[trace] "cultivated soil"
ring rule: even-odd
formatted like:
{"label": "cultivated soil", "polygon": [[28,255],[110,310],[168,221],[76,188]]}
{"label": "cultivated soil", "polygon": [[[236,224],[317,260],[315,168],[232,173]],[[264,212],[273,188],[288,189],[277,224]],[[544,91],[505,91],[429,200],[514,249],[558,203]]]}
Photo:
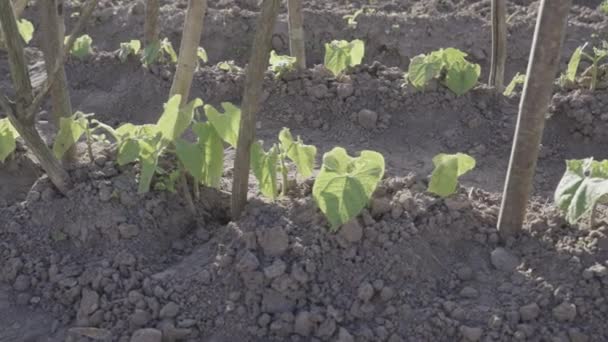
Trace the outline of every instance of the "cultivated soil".
{"label": "cultivated soil", "polygon": [[[67,166],[75,186],[66,197],[58,194],[24,145],[0,167],[0,341],[7,341],[339,341],[608,341],[608,222],[602,219],[591,229],[586,221],[570,226],[553,205],[552,194],[565,168],[564,159],[585,158],[608,159],[608,90],[556,89],[549,112],[531,201],[523,233],[502,244],[495,228],[515,124],[520,90],[508,98],[482,84],[459,98],[437,83],[422,93],[402,84],[410,57],[444,47],[458,47],[483,67],[481,81],[485,81],[490,59],[490,0],[364,1],[304,1],[309,69],[276,79],[269,72],[265,80],[263,101],[256,123],[258,137],[270,145],[284,126],[319,148],[319,155],[339,145],[353,154],[366,148],[384,154],[387,173],[367,209],[355,220],[333,233],[311,198],[312,180],[301,181],[290,195],[272,203],[260,196],[252,177],[249,206],[241,219],[232,223],[227,216],[234,150],[228,150],[221,190],[203,189],[193,218],[180,195],[158,191],[137,195],[137,166],[118,167],[112,145],[96,144],[93,164],[85,154]],[[74,109],[89,113],[109,124],[156,122],[169,93],[174,66],[154,66],[146,69],[135,58],[121,64],[116,55],[119,43],[142,36],[143,4],[135,1],[102,1],[85,30],[94,39],[95,54],[83,61],[70,59],[66,67]],[[191,95],[214,105],[227,101],[240,104],[245,73],[221,71],[215,63],[230,59],[243,68],[247,60],[258,9],[256,0],[210,1],[202,41],[211,59],[196,72]],[[525,70],[537,13],[538,1],[510,0],[508,79]],[[434,154],[464,152],[477,158],[477,167],[463,178],[458,193],[444,201],[425,192]],[[596,9],[600,1],[574,1],[562,56],[562,71],[574,49],[588,40],[608,39],[608,17]],[[323,44],[334,39],[365,39],[365,62],[337,79],[322,67]],[[162,34],[178,46],[187,1],[162,1]],[[33,83],[38,84],[45,75],[37,36],[27,49]],[[272,45],[280,53],[288,53],[286,11],[282,9]],[[46,109],[38,113],[38,128],[50,144],[55,132]],[[0,90],[11,93],[6,53],[0,52]],[[360,15],[356,28],[349,28],[342,17],[364,6],[376,10]],[[24,14],[38,26],[36,11],[30,7]],[[68,0],[66,17],[79,8]]]}

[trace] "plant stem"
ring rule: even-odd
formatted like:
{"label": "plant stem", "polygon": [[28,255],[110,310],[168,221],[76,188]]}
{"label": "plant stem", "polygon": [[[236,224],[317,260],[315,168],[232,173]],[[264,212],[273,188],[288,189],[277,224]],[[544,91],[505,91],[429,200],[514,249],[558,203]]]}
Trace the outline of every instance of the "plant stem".
{"label": "plant stem", "polygon": [[279,155],[280,161],[280,165],[282,177],[282,195],[285,196],[287,195],[289,189],[288,188],[288,170],[285,163],[285,158],[283,154]]}
{"label": "plant stem", "polygon": [[515,235],[521,231],[532,186],[547,110],[553,90],[553,82],[558,69],[568,14],[572,0],[557,1],[547,0],[541,0],[526,79],[520,105],[514,140],[507,175],[497,227],[503,241]]}
{"label": "plant stem", "polygon": [[183,167],[183,166],[180,165],[180,182],[186,203],[186,205],[189,211],[192,215],[196,215],[196,208],[193,202],[190,192],[186,176],[186,173]]}
{"label": "plant stem", "polygon": [[256,31],[246,74],[238,141],[236,155],[234,163],[234,174],[231,203],[231,215],[233,220],[237,220],[243,211],[247,201],[251,154],[251,147],[255,139],[255,117],[259,107],[265,71],[268,67],[272,35],[281,0],[264,0],[261,6],[261,12],[256,22]]}
{"label": "plant stem", "polygon": [[597,77],[598,71],[597,60],[594,59],[592,64],[591,71],[591,76],[590,89],[591,91],[595,91],[597,83]]}
{"label": "plant stem", "polygon": [[597,207],[598,203],[599,202],[595,202],[592,207],[590,213],[589,229],[591,230],[595,228],[596,224]]}
{"label": "plant stem", "polygon": [[94,162],[94,157],[92,147],[92,136],[90,128],[87,127],[86,133],[86,137],[87,149],[89,156],[91,164],[95,163]]}
{"label": "plant stem", "polygon": [[200,186],[199,182],[195,179],[193,179],[193,189],[194,197],[197,202],[200,200]]}

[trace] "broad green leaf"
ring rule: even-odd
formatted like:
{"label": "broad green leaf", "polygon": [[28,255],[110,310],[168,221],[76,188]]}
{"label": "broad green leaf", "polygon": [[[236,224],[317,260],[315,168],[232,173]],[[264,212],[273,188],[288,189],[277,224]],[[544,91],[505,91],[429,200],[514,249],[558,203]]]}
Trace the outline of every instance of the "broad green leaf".
{"label": "broad green leaf", "polygon": [[451,90],[457,95],[460,96],[464,94],[471,89],[477,84],[481,70],[480,65],[471,63],[465,61],[453,63],[449,68],[444,83]]}
{"label": "broad green leaf", "polygon": [[64,117],[60,118],[60,127],[53,146],[53,152],[58,159],[61,159],[65,153],[75,144],[86,131],[88,128],[88,122],[81,112],[76,112],[75,114],[69,117]]}
{"label": "broad green leaf", "polygon": [[208,56],[206,50],[202,47],[198,47],[197,50],[197,54],[198,58],[202,60],[205,63],[209,62],[208,61]]}
{"label": "broad green leaf", "polygon": [[224,102],[221,104],[225,114],[222,114],[216,110],[213,106],[206,104],[204,108],[206,116],[222,139],[236,149],[238,141],[239,128],[241,116],[241,109],[228,102]]}
{"label": "broad green leaf", "polygon": [[203,165],[205,159],[204,152],[199,145],[190,143],[182,139],[175,140],[176,153],[180,161],[184,166],[189,173],[194,177],[197,182],[201,182]]}
{"label": "broad green leaf", "polygon": [[10,122],[8,118],[3,118],[5,119],[0,119],[0,162],[3,164],[7,157],[15,151],[16,145],[16,139],[19,135]]}
{"label": "broad green leaf", "polygon": [[207,123],[195,123],[192,129],[198,137],[198,146],[203,151],[204,159],[200,181],[204,184],[210,187],[219,188],[221,177],[223,172],[224,150],[223,141],[214,128],[208,121]]}
{"label": "broad green leaf", "polygon": [[525,82],[526,75],[522,74],[518,72],[513,78],[509,84],[508,84],[503,93],[504,96],[510,96],[512,95],[514,91],[516,86],[520,84],[524,84]]}
{"label": "broad green leaf", "polygon": [[355,66],[361,63],[364,55],[364,41],[356,39],[350,42],[343,40],[335,40],[330,43],[325,43],[325,51],[324,66],[328,69],[336,76],[349,67]]}
{"label": "broad green leaf", "polygon": [[149,44],[144,48],[143,52],[142,61],[144,65],[149,65],[155,63],[158,59],[160,52],[161,46],[160,41],[157,40],[151,44]]}
{"label": "broad green leaf", "polygon": [[408,78],[410,83],[417,89],[423,89],[427,85],[429,81],[440,75],[442,64],[441,59],[431,56],[427,56],[422,54],[412,58],[409,65],[408,72]]}
{"label": "broad green leaf", "polygon": [[139,144],[137,140],[132,139],[128,139],[121,143],[118,149],[118,154],[117,161],[119,165],[125,165],[135,161],[138,159],[140,152]]}
{"label": "broad green leaf", "polygon": [[278,149],[275,145],[267,152],[264,151],[262,146],[259,142],[255,142],[251,148],[251,167],[255,176],[258,181],[261,193],[265,196],[276,200],[278,193],[277,173],[278,153]]}
{"label": "broad green leaf", "polygon": [[554,198],[556,205],[564,212],[569,223],[574,224],[586,213],[592,210],[595,204],[604,199],[608,193],[608,160],[601,161],[595,161],[591,158],[580,160],[570,160],[566,161],[567,168],[555,191]]}
{"label": "broad green leaf", "polygon": [[576,78],[576,75],[581,59],[582,52],[585,46],[585,45],[582,46],[577,48],[572,55],[569,61],[567,68],[566,75],[566,79],[571,82],[575,82]]}
{"label": "broad green leaf", "polygon": [[[92,43],[92,38],[86,34],[79,37],[75,40],[73,45],[70,51],[71,54],[80,59],[84,59],[93,53],[91,45]],[[64,42],[66,44],[70,36],[66,36]]]}
{"label": "broad green leaf", "polygon": [[149,191],[151,182],[157,167],[159,151],[156,145],[156,141],[151,141],[139,140],[140,152],[139,159],[141,168],[138,187],[138,193],[145,193]]}
{"label": "broad green leaf", "polygon": [[19,19],[17,23],[19,33],[27,45],[31,40],[32,40],[34,31],[34,27],[32,23],[29,21],[25,19]]}
{"label": "broad green leaf", "polygon": [[309,177],[313,174],[314,163],[317,151],[315,146],[303,144],[300,138],[298,136],[298,140],[294,141],[292,134],[288,128],[283,128],[279,134],[279,140],[281,144],[281,148],[287,156],[296,166],[299,173],[304,177]]}
{"label": "broad green leaf", "polygon": [[313,198],[330,223],[332,231],[336,231],[340,226],[358,215],[368,203],[379,182],[384,174],[385,164],[383,156],[375,151],[362,151],[359,157],[350,157],[342,147],[337,147],[324,155],[321,170],[317,176],[313,188]]}
{"label": "broad green leaf", "polygon": [[467,61],[464,59],[468,56],[467,55],[466,53],[458,49],[454,48],[448,48],[444,49],[440,49],[438,53],[448,68],[453,65],[457,63],[463,62]]}
{"label": "broad green leaf", "polygon": [[178,59],[177,55],[173,47],[171,42],[167,39],[169,38],[164,38],[160,43],[160,48],[167,54],[168,54],[172,63],[177,63]]}
{"label": "broad green leaf", "polygon": [[120,44],[120,49],[118,55],[119,59],[123,62],[127,60],[130,55],[136,56],[139,52],[141,48],[141,42],[138,40],[130,40],[132,41],[121,43]]}
{"label": "broad green leaf", "polygon": [[444,153],[436,155],[433,159],[433,163],[435,167],[432,173],[428,189],[429,192],[436,194],[442,197],[446,197],[454,193],[456,190],[458,178],[474,168],[476,164],[476,162],[474,158],[466,154],[461,153],[453,154],[442,154]]}
{"label": "broad green leaf", "polygon": [[277,55],[275,51],[272,49],[269,61],[269,68],[277,77],[281,77],[284,73],[290,71],[294,69],[296,61],[295,57],[284,55]]}
{"label": "broad green leaf", "polygon": [[190,125],[193,118],[195,109],[203,105],[203,101],[197,98],[180,109],[179,107],[181,102],[181,96],[180,94],[172,96],[165,105],[163,114],[162,114],[157,123],[157,127],[165,140],[172,142],[179,138]]}

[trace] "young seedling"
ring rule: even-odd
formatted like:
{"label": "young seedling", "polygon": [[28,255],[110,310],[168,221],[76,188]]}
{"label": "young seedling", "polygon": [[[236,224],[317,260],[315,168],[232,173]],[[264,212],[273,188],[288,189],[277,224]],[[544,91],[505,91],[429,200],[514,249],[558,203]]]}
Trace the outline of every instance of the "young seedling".
{"label": "young seedling", "polygon": [[234,61],[230,60],[231,61],[223,61],[218,63],[217,66],[219,69],[227,72],[236,73],[240,73],[243,69],[237,65],[236,65]]}
{"label": "young seedling", "polygon": [[291,71],[295,69],[296,65],[296,57],[293,57],[285,55],[277,55],[273,49],[270,55],[269,64],[269,68],[274,74],[276,78],[280,78],[286,73]]}
{"label": "young seedling", "polygon": [[599,5],[599,9],[603,14],[608,15],[608,0],[603,0],[601,4]]}
{"label": "young seedling", "polygon": [[415,88],[420,90],[425,88],[432,79],[437,79],[458,96],[465,94],[477,84],[481,72],[480,65],[469,62],[465,59],[467,54],[455,48],[439,49],[426,55],[422,54],[414,57],[410,62],[407,75],[407,79]]}
{"label": "young seedling", "polygon": [[608,56],[608,42],[604,41],[603,40],[601,48],[593,47],[593,55],[592,55],[584,51],[589,43],[586,43],[582,46],[578,47],[573,53],[568,64],[566,73],[560,76],[560,84],[563,86],[573,86],[581,82],[580,77],[577,81],[577,73],[580,63],[583,58],[592,64],[580,75],[587,78],[589,83],[589,87],[592,91],[597,88],[598,78],[598,73],[600,69],[600,62]]}
{"label": "young seedling", "polygon": [[442,153],[437,155],[433,159],[433,163],[435,167],[431,175],[428,191],[442,197],[447,197],[451,195],[457,190],[458,178],[475,168],[476,162],[474,158],[466,154],[461,153],[453,154],[444,154]]}
{"label": "young seedling", "polygon": [[[76,39],[71,49],[70,48],[70,53],[74,56],[80,59],[84,59],[89,56],[93,53],[92,46],[92,38],[88,35],[85,34],[77,38]],[[67,43],[71,36],[66,36],[64,40],[64,44]]]}
{"label": "young seedling", "polygon": [[503,93],[503,95],[508,97],[512,95],[515,89],[518,85],[522,85],[525,83],[525,79],[526,75],[518,72],[517,73],[513,78],[509,84],[508,84]]}
{"label": "young seedling", "polygon": [[358,157],[352,157],[347,154],[346,150],[340,147],[336,147],[330,151],[324,154],[321,170],[317,176],[312,191],[314,200],[319,208],[328,219],[331,231],[337,231],[341,225],[356,217],[369,202],[373,193],[384,174],[385,168],[385,163],[382,155],[373,151],[362,151]]}
{"label": "young seedling", "polygon": [[596,161],[590,158],[579,160],[567,160],[566,163],[567,168],[555,191],[554,198],[555,203],[564,214],[570,224],[574,224],[587,213],[590,213],[590,228],[594,228],[595,224],[596,206],[600,203],[605,203],[608,193],[608,160]]}
{"label": "young seedling", "polygon": [[171,42],[166,37],[150,44],[144,48],[142,58],[142,63],[146,66],[153,64],[157,62],[162,63],[160,64],[170,63],[174,64],[177,63],[178,58],[176,53]]}
{"label": "young seedling", "polygon": [[136,40],[131,40],[127,42],[120,43],[120,50],[119,48],[118,56],[121,62],[126,62],[130,56],[136,56],[139,54],[141,47],[141,43],[140,41],[135,39]]}
{"label": "young seedling", "polygon": [[336,40],[325,44],[325,49],[324,66],[328,69],[336,76],[343,72],[346,68],[358,65],[361,63],[365,52],[365,45],[363,41],[358,39],[349,42],[344,40]]}

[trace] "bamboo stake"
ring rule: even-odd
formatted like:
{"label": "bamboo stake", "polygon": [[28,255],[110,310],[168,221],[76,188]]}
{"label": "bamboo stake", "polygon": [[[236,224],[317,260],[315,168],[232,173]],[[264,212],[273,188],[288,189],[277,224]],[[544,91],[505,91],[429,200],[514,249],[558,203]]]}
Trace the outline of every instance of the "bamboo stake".
{"label": "bamboo stake", "polygon": [[289,35],[290,45],[290,53],[292,57],[296,57],[296,66],[300,69],[306,69],[306,65],[305,44],[303,22],[302,0],[288,0]]}
{"label": "bamboo stake", "polygon": [[491,64],[489,80],[489,84],[495,87],[498,92],[502,93],[504,89],[504,79],[505,67],[507,56],[507,31],[506,16],[507,12],[506,7],[506,0],[492,0],[491,3],[492,27],[492,47]]}
{"label": "bamboo stake", "polygon": [[234,165],[234,176],[231,203],[231,214],[233,221],[239,218],[246,204],[247,199],[250,164],[250,150],[255,138],[255,116],[259,108],[259,103],[262,92],[264,74],[268,67],[272,35],[280,4],[280,0],[264,0],[261,6],[261,13],[256,23],[256,30],[249,63],[247,67],[245,85],[241,113],[238,143]]}
{"label": "bamboo stake", "polygon": [[498,230],[503,240],[513,236],[521,231],[531,190],[543,132],[545,123],[545,117],[552,93],[554,80],[559,66],[561,49],[566,31],[567,17],[572,0],[555,1],[551,0],[541,0],[525,83],[520,105],[515,135],[498,222]]}

